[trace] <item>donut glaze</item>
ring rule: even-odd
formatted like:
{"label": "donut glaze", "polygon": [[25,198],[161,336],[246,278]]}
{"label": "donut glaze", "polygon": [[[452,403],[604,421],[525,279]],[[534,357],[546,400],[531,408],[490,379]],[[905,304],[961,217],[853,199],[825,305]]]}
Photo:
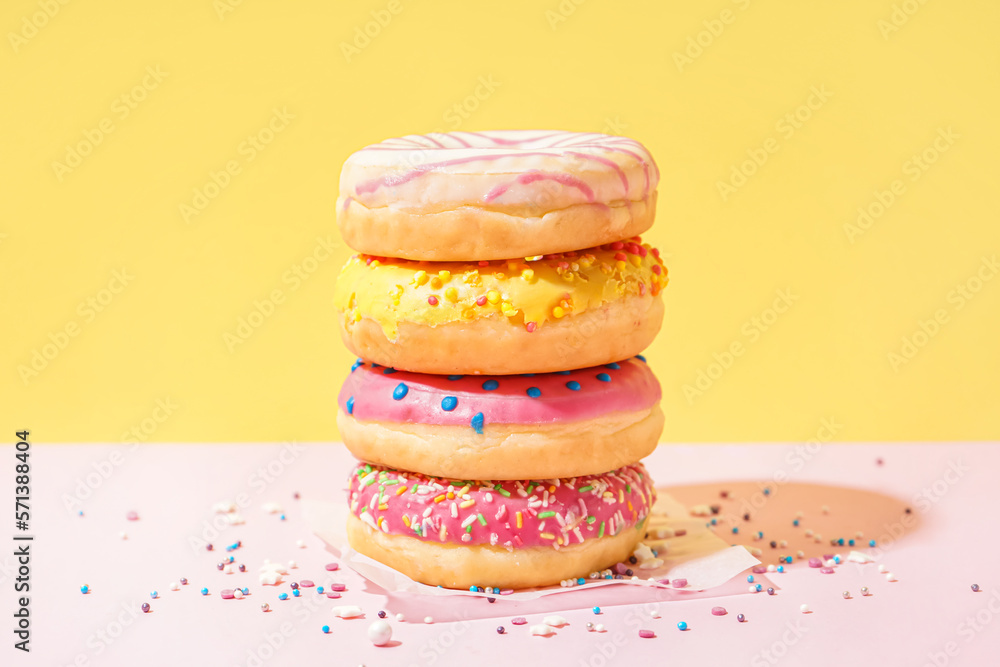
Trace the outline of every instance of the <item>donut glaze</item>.
{"label": "donut glaze", "polygon": [[486,424],[550,424],[582,421],[610,413],[646,410],[657,404],[661,397],[661,386],[640,355],[631,359],[598,367],[553,373],[505,376],[459,375],[433,375],[398,371],[358,360],[341,389],[338,401],[340,409],[360,421],[465,426],[481,434]]}
{"label": "donut glaze", "polygon": [[361,252],[436,261],[492,259],[556,252],[617,240],[644,232],[653,222],[659,172],[647,149],[633,139],[596,133],[521,130],[414,135],[386,140],[353,153],[343,165],[337,209],[339,224],[347,244]]}
{"label": "donut glaze", "polygon": [[384,533],[409,536],[422,541],[458,545],[489,545],[509,550],[545,546],[557,549],[641,528],[655,500],[655,490],[643,464],[633,464],[608,473],[567,479],[512,481],[456,481],[361,464],[350,474],[348,496],[351,513],[370,528]]}
{"label": "donut glaze", "polygon": [[360,255],[353,256],[341,270],[334,292],[334,305],[342,314],[346,331],[363,317],[374,319],[390,342],[396,341],[400,322],[411,322],[432,327],[453,322],[469,322],[483,317],[505,320],[530,332],[551,322],[633,296],[657,296],[668,283],[668,275],[657,249],[636,237],[589,249],[522,259],[468,263],[448,262],[433,263]]}

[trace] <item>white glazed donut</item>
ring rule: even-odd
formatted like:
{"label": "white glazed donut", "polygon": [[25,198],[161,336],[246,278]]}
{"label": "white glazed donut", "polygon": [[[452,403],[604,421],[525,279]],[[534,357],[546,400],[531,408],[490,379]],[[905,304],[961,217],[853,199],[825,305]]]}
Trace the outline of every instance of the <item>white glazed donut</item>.
{"label": "white glazed donut", "polygon": [[659,171],[647,150],[635,140],[602,134],[555,131],[489,131],[405,136],[369,146],[349,156],[342,169],[337,207],[338,221],[345,242],[352,248],[368,255],[435,261],[495,260],[557,253],[608,243],[639,235],[653,224]]}

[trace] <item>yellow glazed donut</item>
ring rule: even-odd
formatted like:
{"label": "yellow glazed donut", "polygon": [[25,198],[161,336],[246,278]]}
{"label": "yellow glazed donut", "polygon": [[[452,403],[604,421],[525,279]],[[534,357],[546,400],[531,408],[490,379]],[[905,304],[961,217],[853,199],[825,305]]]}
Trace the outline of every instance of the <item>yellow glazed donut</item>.
{"label": "yellow glazed donut", "polygon": [[405,136],[369,146],[348,157],[342,169],[337,207],[338,222],[344,240],[352,249],[371,255],[435,261],[472,261],[554,253],[603,244],[641,234],[653,224],[659,171],[647,150],[633,139],[602,134],[547,131],[489,131]]}
{"label": "yellow glazed donut", "polygon": [[660,327],[664,309],[659,294],[669,281],[658,251],[636,237],[590,249],[516,260],[430,263],[363,255],[353,256],[341,270],[335,289],[334,304],[339,311],[342,340],[355,355],[383,366],[422,373],[505,374],[559,371],[614,362],[640,353],[654,338]]}
{"label": "yellow glazed donut", "polygon": [[463,589],[478,585],[510,589],[550,585],[569,578],[579,578],[627,560],[645,535],[645,524],[657,494],[642,464],[629,465],[604,474],[566,478],[513,481],[457,481],[363,464],[358,465],[349,478],[348,542],[357,551],[383,563],[424,584]]}

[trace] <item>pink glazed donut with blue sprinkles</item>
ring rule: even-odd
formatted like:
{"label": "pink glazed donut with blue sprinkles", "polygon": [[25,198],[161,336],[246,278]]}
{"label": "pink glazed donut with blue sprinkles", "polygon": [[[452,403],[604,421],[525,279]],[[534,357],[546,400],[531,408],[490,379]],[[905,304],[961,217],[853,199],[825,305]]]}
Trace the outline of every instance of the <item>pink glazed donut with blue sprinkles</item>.
{"label": "pink glazed donut with blue sprinkles", "polygon": [[578,370],[520,375],[436,375],[399,371],[358,359],[340,391],[337,422],[344,443],[357,458],[372,464],[454,479],[524,480],[599,474],[638,462],[655,449],[663,427],[660,385],[641,355],[621,361]]}

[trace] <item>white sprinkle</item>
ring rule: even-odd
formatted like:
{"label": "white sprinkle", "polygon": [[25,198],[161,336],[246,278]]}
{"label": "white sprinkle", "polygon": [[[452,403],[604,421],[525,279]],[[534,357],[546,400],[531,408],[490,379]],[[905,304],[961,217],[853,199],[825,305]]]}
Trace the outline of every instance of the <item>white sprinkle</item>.
{"label": "white sprinkle", "polygon": [[232,500],[224,500],[215,503],[212,507],[213,512],[218,513],[226,514],[234,512],[238,509],[236,505]]}
{"label": "white sprinkle", "polygon": [[885,575],[886,580],[890,582],[894,582],[897,581],[897,580],[893,573],[889,572],[888,571]]}
{"label": "white sprinkle", "polygon": [[599,623],[594,626],[594,631],[597,632],[604,632],[606,627],[602,624]]}
{"label": "white sprinkle", "polygon": [[403,622],[405,621],[405,617],[403,613],[397,613],[395,617],[398,623],[399,622]]}
{"label": "white sprinkle", "polygon": [[170,585],[170,589],[174,591],[175,591],[179,590],[180,586],[177,582],[171,582]]}
{"label": "white sprinkle", "polygon": [[884,573],[888,572],[888,570],[887,566],[883,564],[879,564],[878,566],[878,570],[880,573]]}
{"label": "white sprinkle", "polygon": [[368,638],[375,646],[384,646],[390,642],[392,635],[392,628],[386,621],[379,619],[371,624],[367,631]]}
{"label": "white sprinkle", "polygon": [[529,631],[532,636],[549,636],[555,634],[555,629],[547,625],[543,624],[537,624],[531,626]]}
{"label": "white sprinkle", "polygon": [[305,541],[300,539],[296,541],[296,546],[299,548],[304,548],[307,546],[306,545]]}
{"label": "white sprinkle", "polygon": [[753,593],[754,593],[758,592],[755,585],[750,585],[748,588],[748,592]]}
{"label": "white sprinkle", "polygon": [[659,612],[654,610],[654,611],[651,612],[651,618],[656,619],[660,618],[660,614]]}
{"label": "white sprinkle", "polygon": [[343,606],[334,606],[331,610],[334,615],[340,618],[355,618],[364,614],[360,607],[351,605],[345,605]]}
{"label": "white sprinkle", "polygon": [[288,563],[288,568],[291,569],[296,569],[298,568],[297,563],[293,560],[289,560]]}
{"label": "white sprinkle", "polygon": [[828,514],[830,513],[830,509],[828,505],[822,505],[821,510],[824,514]]}
{"label": "white sprinkle", "polygon": [[126,532],[123,531],[119,533],[120,539],[125,540],[127,539],[127,535]]}
{"label": "white sprinkle", "polygon": [[564,618],[558,615],[551,615],[545,617],[542,622],[545,625],[560,628],[566,625],[568,625],[568,621]]}
{"label": "white sprinkle", "polygon": [[803,603],[800,607],[800,612],[803,613],[809,613],[810,609],[808,605]]}
{"label": "white sprinkle", "polygon": [[231,513],[227,513],[223,515],[230,525],[241,525],[245,523],[245,519],[237,512],[233,512]]}
{"label": "white sprinkle", "polygon": [[772,573],[776,571],[776,566],[772,564],[768,564],[770,565],[767,565],[766,570],[767,572]]}
{"label": "white sprinkle", "polygon": [[261,505],[262,511],[272,514],[282,512],[282,507],[279,503],[273,502],[266,502]]}
{"label": "white sprinkle", "polygon": [[434,621],[432,617],[430,616],[426,616],[424,619],[424,623],[427,624],[432,624]]}

